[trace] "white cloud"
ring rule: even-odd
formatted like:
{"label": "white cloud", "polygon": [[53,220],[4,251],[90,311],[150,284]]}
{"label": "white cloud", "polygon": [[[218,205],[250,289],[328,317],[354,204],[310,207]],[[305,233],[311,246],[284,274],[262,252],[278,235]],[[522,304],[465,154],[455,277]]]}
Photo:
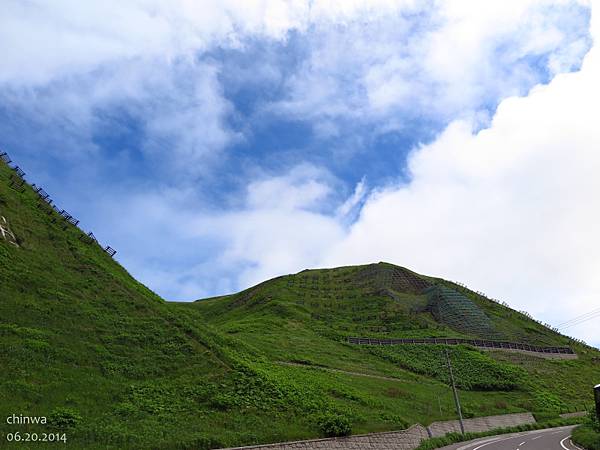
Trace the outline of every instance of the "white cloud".
{"label": "white cloud", "polygon": [[0,46],[3,56],[0,62],[0,102],[15,120],[11,127],[20,126],[23,117],[30,121],[27,139],[37,141],[29,147],[40,148],[38,141],[53,143],[43,147],[55,157],[70,161],[79,158],[81,153],[99,151],[96,138],[120,127],[139,127],[137,148],[112,148],[114,153],[145,151],[145,156],[157,159],[157,165],[196,175],[205,173],[212,163],[219,160],[221,150],[240,139],[240,135],[231,129],[225,118],[233,112],[230,104],[224,97],[217,63],[199,58],[203,53],[219,46],[242,47],[246,36],[255,35],[270,39],[284,39],[287,30],[301,25],[308,7],[306,2],[262,0],[244,2],[207,0],[202,2],[151,0],[87,2],[64,0],[48,3],[36,1],[24,2],[10,0],[3,2],[0,17]]}
{"label": "white cloud", "polygon": [[[91,74],[75,75],[36,87],[10,86],[0,90],[0,101],[11,114],[8,119],[26,117],[30,121],[25,129],[6,130],[24,135],[19,142],[35,138],[43,142],[29,145],[35,153],[41,148],[54,156],[74,163],[87,156],[97,157],[102,145],[96,142],[96,138],[135,135],[134,144],[117,138],[109,150],[111,159],[128,158],[128,153],[141,152],[147,160],[154,162],[168,173],[178,172],[180,177],[205,173],[228,145],[241,139],[241,135],[231,129],[226,120],[233,109],[231,103],[224,98],[218,78],[218,69],[213,63],[190,60],[175,60],[163,65],[156,58],[142,61],[122,61],[100,69]],[[20,126],[21,122],[17,120],[13,125]]]}
{"label": "white cloud", "polygon": [[37,1],[23,2],[10,0],[3,3],[3,12],[0,16],[0,39],[3,54],[0,82],[19,84],[44,84],[56,78],[89,72],[105,64],[127,59],[161,57],[166,64],[170,59],[187,55],[191,56],[217,42],[228,41],[235,44],[242,33],[257,33],[272,37],[280,37],[289,29],[298,25],[308,6],[303,2],[286,2],[277,0],[237,2],[233,0],[223,1],[152,0],[87,2],[60,0],[50,3]]}
{"label": "white cloud", "polygon": [[[164,65],[181,58],[194,58],[198,53],[221,45],[244,48],[248,36],[285,41],[288,31],[296,30],[306,34],[310,44],[309,57],[302,70],[289,81],[290,97],[283,105],[304,114],[339,115],[358,109],[381,111],[424,97],[431,84],[438,90],[433,102],[423,107],[436,107],[444,111],[480,101],[482,92],[516,90],[530,75],[520,59],[526,56],[551,53],[551,70],[566,70],[572,67],[585,50],[584,36],[577,36],[585,12],[574,7],[581,2],[544,0],[481,2],[455,0],[442,2],[376,1],[316,2],[272,0],[234,1],[138,0],[134,2],[76,2],[65,0],[49,3],[9,1],[3,4],[3,13],[0,17],[0,40],[3,56],[0,66],[0,83],[16,86],[40,86],[62,78],[92,73],[97,69],[126,61],[150,62]],[[499,81],[496,76],[501,65],[514,67]],[[505,47],[500,60],[498,47]]]}
{"label": "white cloud", "polygon": [[236,267],[242,263],[243,268],[238,274],[238,286],[246,287],[277,275],[296,272],[305,268],[317,266],[332,243],[343,238],[343,229],[337,221],[325,215],[300,209],[288,211],[276,209],[268,210],[246,210],[230,213],[218,218],[209,220],[211,228],[227,241],[226,249],[218,259],[220,266]]}
{"label": "white cloud", "polygon": [[326,181],[332,177],[323,170],[309,165],[301,165],[293,168],[285,174],[252,181],[248,186],[246,204],[249,209],[267,210],[274,209],[286,211],[297,209],[318,209],[318,203],[324,203],[331,194],[331,188]]}
{"label": "white cloud", "polygon": [[243,288],[279,274],[294,272],[318,263],[332,243],[343,238],[344,230],[342,225],[333,217],[326,213],[337,199],[332,189],[337,181],[325,171],[306,165],[294,167],[284,175],[262,178],[249,184],[243,206],[234,210],[198,217],[194,225],[199,234],[212,236],[225,246],[217,260],[218,267],[240,267],[237,286]]}
{"label": "white cloud", "polygon": [[122,60],[160,57],[166,63],[175,57],[190,56],[219,44],[244,47],[247,35],[257,35],[272,39],[285,39],[289,30],[306,30],[313,21],[335,23],[346,20],[353,20],[365,13],[374,14],[404,8],[414,2],[404,1],[384,1],[372,2],[364,0],[340,3],[326,0],[313,2],[298,0],[248,0],[241,2],[234,0],[136,0],[128,2],[109,0],[98,2],[80,2],[69,0],[58,0],[53,2],[6,0],[0,18],[0,39],[3,57],[1,63],[0,82],[18,85],[45,84],[57,78],[90,72],[99,67]]}
{"label": "white cloud", "polygon": [[94,137],[109,126],[107,107],[124,110],[142,124],[146,149],[152,156],[177,156],[175,168],[194,172],[218,160],[220,151],[241,138],[226,119],[237,112],[224,97],[218,60],[201,60],[200,55],[217,48],[245,48],[254,40],[286,42],[290,31],[297,31],[301,42],[299,49],[300,69],[280,80],[282,69],[256,63],[244,74],[249,86],[256,77],[285,85],[287,95],[264,109],[314,121],[316,135],[326,139],[348,133],[335,121],[351,119],[353,126],[366,123],[383,132],[402,127],[407,117],[418,116],[433,120],[471,114],[475,110],[534,83],[538,75],[526,58],[548,53],[551,71],[568,70],[576,66],[586,48],[585,33],[580,30],[587,10],[574,8],[577,2],[536,0],[513,2],[477,2],[351,1],[346,2],[285,0],[221,1],[151,0],[91,2],[57,1],[50,4],[37,1],[25,2],[5,1],[0,19],[0,41],[3,56],[0,66],[0,97],[5,106],[36,120],[40,129],[50,134],[59,129],[64,141],[72,140],[72,148],[95,150]]}
{"label": "white cloud", "polygon": [[337,208],[336,212],[336,216],[342,220],[345,218],[355,210],[360,207],[362,201],[364,200],[368,190],[364,176],[361,181],[356,184],[353,194],[347,199]]}
{"label": "white cloud", "polygon": [[276,110],[315,120],[317,124],[332,118],[345,118],[353,121],[376,122],[379,127],[398,121],[398,116],[408,118],[425,116],[432,120],[446,120],[474,112],[507,96],[523,93],[539,79],[539,68],[530,60],[548,55],[548,61],[539,63],[552,73],[573,70],[589,46],[583,26],[587,10],[576,2],[563,1],[475,2],[458,0],[415,4],[407,3],[391,8],[356,9],[362,14],[340,14],[345,19],[334,23],[316,21],[309,37],[308,57],[298,72],[287,81],[287,98],[273,106]]}
{"label": "white cloud", "polygon": [[132,101],[137,101],[137,115],[143,121],[147,137],[145,148],[162,163],[167,162],[179,176],[188,173],[196,174],[204,172],[209,168],[209,162],[217,160],[221,150],[231,143],[242,139],[241,135],[230,128],[226,122],[226,118],[233,110],[231,103],[224,98],[221,87],[217,79],[218,70],[210,64],[194,63],[185,63],[183,69],[177,68],[167,73],[166,80],[162,79],[157,83],[139,82],[144,88],[144,95]]}

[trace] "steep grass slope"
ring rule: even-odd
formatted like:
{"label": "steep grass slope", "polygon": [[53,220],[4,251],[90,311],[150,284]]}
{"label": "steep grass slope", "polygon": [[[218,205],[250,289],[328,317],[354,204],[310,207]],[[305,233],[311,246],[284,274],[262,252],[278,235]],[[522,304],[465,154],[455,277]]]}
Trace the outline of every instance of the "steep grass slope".
{"label": "steep grass slope", "polygon": [[[289,415],[294,413],[293,394],[245,362],[258,359],[258,355],[242,343],[229,338],[222,338],[203,323],[194,322],[136,281],[95,243],[83,243],[80,229],[66,223],[56,212],[51,212],[27,184],[23,193],[8,188],[13,171],[0,162],[0,215],[6,218],[18,246],[0,237],[0,420],[2,435],[0,446],[41,448],[45,444],[7,443],[7,433],[60,431],[66,433],[68,448],[207,448],[262,439],[288,432]],[[12,416],[46,416],[51,423],[47,426],[8,425],[5,418]],[[253,408],[250,415],[231,414],[228,407]],[[275,407],[280,417],[279,421],[270,420]]]}
{"label": "steep grass slope", "polygon": [[[441,346],[378,348],[354,346],[344,340],[348,335],[391,336],[471,336],[434,317],[428,309],[429,298],[421,289],[435,282],[459,287],[386,264],[304,272],[272,280],[241,293],[188,304],[167,303],[136,281],[95,243],[84,243],[83,233],[46,207],[28,185],[21,193],[9,188],[12,171],[0,162],[0,216],[5,217],[16,238],[14,243],[0,237],[0,370],[0,445],[9,448],[55,448],[57,443],[8,443],[6,433],[59,432],[67,436],[66,448],[184,448],[197,449],[321,436],[325,417],[346,417],[357,432],[397,429],[417,421],[424,423],[454,417],[453,404],[444,371]],[[548,361],[522,355],[483,352],[467,347],[451,348],[467,416],[531,410],[551,412],[578,408],[588,397],[588,384],[600,376],[596,352],[560,336],[519,314],[465,291],[464,295],[488,316],[499,335],[546,345],[572,345],[581,357],[573,361]],[[12,416],[45,416],[47,425],[8,425],[5,418]]]}

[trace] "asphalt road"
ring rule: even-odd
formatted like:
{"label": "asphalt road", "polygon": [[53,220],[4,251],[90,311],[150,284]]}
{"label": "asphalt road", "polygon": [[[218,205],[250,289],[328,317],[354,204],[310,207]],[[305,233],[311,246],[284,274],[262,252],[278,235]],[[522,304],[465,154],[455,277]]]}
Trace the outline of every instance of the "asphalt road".
{"label": "asphalt road", "polygon": [[488,437],[443,447],[439,450],[535,450],[583,450],[575,445],[570,440],[571,431],[575,426],[568,426],[566,427],[554,428],[502,435]]}

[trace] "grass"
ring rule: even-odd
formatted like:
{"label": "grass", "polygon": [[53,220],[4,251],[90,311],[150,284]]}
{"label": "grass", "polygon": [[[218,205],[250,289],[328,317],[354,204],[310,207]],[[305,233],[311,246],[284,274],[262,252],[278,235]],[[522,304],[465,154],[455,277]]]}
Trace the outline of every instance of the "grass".
{"label": "grass", "polygon": [[572,435],[572,439],[574,443],[582,447],[587,450],[600,450],[600,431],[594,428],[590,425],[583,425],[578,427],[573,431]]}
{"label": "grass", "polygon": [[572,434],[572,439],[574,443],[588,450],[600,450],[600,425],[595,408],[591,408],[585,421],[585,422],[574,430]]}
{"label": "grass", "polygon": [[[526,371],[522,370],[511,365],[496,361],[488,355],[475,349],[463,346],[449,348],[449,353],[454,361],[453,371],[456,377],[458,387],[469,390],[488,391],[509,391],[518,389],[527,375]],[[404,368],[436,379],[444,383],[449,382],[448,369],[444,353],[446,347],[442,345],[401,345],[403,346],[369,347],[370,352]]]}
{"label": "grass", "polygon": [[[453,400],[443,370],[442,347],[402,347],[383,349],[351,345],[344,340],[351,335],[390,337],[473,337],[435,321],[427,309],[427,297],[412,292],[394,292],[390,297],[359,277],[364,267],[313,270],[271,280],[252,290],[188,304],[166,302],[136,280],[97,245],[81,242],[82,231],[70,225],[64,229],[56,212],[45,213],[29,186],[22,194],[9,189],[10,170],[0,163],[0,214],[7,218],[20,243],[19,249],[0,239],[0,379],[0,425],[3,446],[7,432],[40,432],[55,430],[67,433],[66,448],[121,449],[133,448],[202,449],[319,437],[350,424],[353,434],[401,429],[415,422],[423,423],[454,418]],[[506,308],[467,292],[508,339],[530,339],[533,344],[572,345],[582,357],[574,361],[553,361],[499,352],[484,352],[468,347],[450,347],[459,382],[461,399],[467,417],[527,411],[566,411],[578,409],[590,399],[589,387],[599,380],[598,351],[581,346]],[[7,425],[5,418],[12,414],[50,417],[49,425]],[[55,448],[56,444],[35,443],[35,448]],[[27,448],[28,444],[18,443],[11,448]]]}

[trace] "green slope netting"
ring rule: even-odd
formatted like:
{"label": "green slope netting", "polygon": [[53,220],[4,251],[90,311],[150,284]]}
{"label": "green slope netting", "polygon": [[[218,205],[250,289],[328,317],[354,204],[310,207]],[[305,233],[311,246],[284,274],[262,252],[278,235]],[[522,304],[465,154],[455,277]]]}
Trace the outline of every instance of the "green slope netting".
{"label": "green slope netting", "polygon": [[436,320],[449,326],[455,329],[469,333],[494,339],[499,337],[492,323],[485,313],[473,302],[458,292],[442,286],[434,286],[428,290],[429,306],[432,313]]}
{"label": "green slope netting", "polygon": [[363,282],[378,290],[385,289],[390,289],[398,292],[419,294],[425,289],[432,285],[430,282],[408,270],[403,268],[381,263],[371,265],[361,270],[355,275],[355,279]]}

